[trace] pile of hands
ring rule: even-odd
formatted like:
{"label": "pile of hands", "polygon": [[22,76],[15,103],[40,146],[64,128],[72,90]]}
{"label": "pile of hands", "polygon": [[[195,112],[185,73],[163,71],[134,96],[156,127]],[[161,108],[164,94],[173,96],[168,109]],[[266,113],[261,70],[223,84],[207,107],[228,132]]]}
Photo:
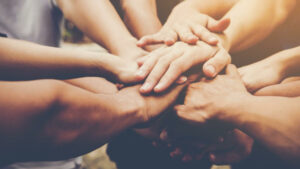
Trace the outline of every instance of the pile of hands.
{"label": "pile of hands", "polygon": [[[157,124],[148,129],[137,130],[135,131],[143,136],[155,139],[154,145],[164,145],[170,148],[170,156],[185,162],[196,160],[200,160],[207,155],[211,162],[215,164],[231,164],[245,159],[251,152],[253,144],[253,139],[238,129],[225,119],[232,116],[231,109],[235,108],[236,102],[242,100],[252,93],[266,86],[277,83],[281,80],[280,77],[271,77],[267,75],[261,74],[257,76],[258,72],[268,72],[264,62],[244,67],[238,69],[233,65],[231,65],[231,58],[223,44],[226,37],[222,38],[224,32],[230,24],[230,20],[226,19],[216,20],[206,15],[191,10],[187,16],[170,16],[167,22],[160,31],[155,34],[146,36],[140,39],[137,43],[138,50],[130,60],[135,62],[135,66],[124,66],[118,78],[120,82],[129,83],[144,82],[140,89],[141,94],[160,93],[164,92],[172,85],[189,83],[186,92],[184,103],[174,107],[176,118],[176,123],[172,122],[173,125]],[[141,50],[149,45],[158,45],[158,48],[150,52]],[[191,82],[189,79],[189,74],[195,74],[195,70],[198,75],[198,79]],[[278,71],[271,68],[271,72]]]}

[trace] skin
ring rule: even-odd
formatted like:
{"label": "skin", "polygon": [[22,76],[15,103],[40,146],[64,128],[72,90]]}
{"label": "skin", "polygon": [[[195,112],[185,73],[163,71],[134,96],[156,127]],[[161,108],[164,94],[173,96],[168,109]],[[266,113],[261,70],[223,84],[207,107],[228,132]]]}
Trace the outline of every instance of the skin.
{"label": "skin", "polygon": [[[89,1],[79,0],[77,1],[57,0],[58,5],[63,12],[65,17],[72,22],[88,36],[94,41],[105,47],[113,54],[129,59],[134,60],[147,54],[147,52],[141,48],[136,46],[137,38],[157,31],[161,26],[155,12],[156,8],[153,0],[144,0],[140,1],[134,0],[126,1],[120,0],[121,6],[125,15],[125,24],[122,20],[109,0],[93,0]],[[149,25],[144,25],[144,20],[150,20]],[[143,11],[143,15],[139,14]],[[129,30],[125,27],[128,26]],[[136,16],[140,16],[137,19]]]}
{"label": "skin", "polygon": [[[147,77],[143,85],[140,90],[142,94],[148,93],[153,90],[158,93],[162,92],[168,88],[182,73],[188,71],[192,67],[196,66],[212,58],[223,61],[219,64],[226,64],[218,67],[223,67],[231,62],[230,56],[224,49],[220,49],[211,46],[199,41],[196,45],[189,45],[182,42],[178,42],[174,45],[170,47],[161,48],[152,53],[147,56],[148,57],[137,73],[137,78],[141,80]],[[156,79],[160,79],[160,81],[156,81]]]}
{"label": "skin", "polygon": [[[275,0],[277,1],[270,0],[266,0],[262,1],[258,0],[245,0],[241,1],[228,2],[222,8],[228,10],[226,14],[223,12],[226,10],[221,10],[221,12],[211,12],[203,11],[215,16],[220,15],[220,13],[224,13],[223,18],[227,18],[231,20],[229,27],[221,34],[214,35],[219,39],[220,45],[223,48],[232,53],[244,50],[265,39],[269,35],[271,34],[273,30],[281,25],[288,17],[293,11],[295,7],[297,2],[294,0]],[[203,71],[205,75],[209,77],[213,77],[218,74],[220,70],[222,70],[226,64],[225,59],[218,58],[220,59],[211,59],[205,62],[203,66]],[[195,9],[190,6],[199,6],[199,4],[194,1],[189,1],[190,5],[180,4],[184,7],[180,7],[181,10],[173,10],[179,15],[183,15]],[[214,4],[217,9],[220,9],[219,1],[213,1],[208,4],[209,8],[207,9],[213,9]],[[154,78],[152,78],[152,83],[156,85],[162,76],[158,76]],[[165,81],[171,81],[179,77],[170,77]],[[169,84],[164,84],[163,88],[167,88]],[[163,74],[167,72],[161,71],[160,74]],[[254,8],[258,12],[253,13]],[[270,24],[261,24],[267,22]],[[233,8],[229,8],[230,4]],[[206,23],[205,20],[202,22]],[[242,20],[239,18],[243,18]]]}
{"label": "skin", "polygon": [[250,65],[245,66],[239,69],[239,71],[245,84],[247,88],[250,92],[254,92],[265,87],[272,85],[278,84],[288,77],[292,76],[296,76],[300,74],[299,66],[300,62],[300,47],[294,47],[296,48],[289,49],[275,54],[263,60]]}
{"label": "skin", "polygon": [[[258,96],[254,96],[247,92],[237,70],[234,66],[231,65],[226,68],[226,75],[220,75],[213,80],[203,80],[198,83],[190,85],[184,106],[177,106],[177,115],[187,122],[196,124],[203,125],[213,119],[218,121],[222,121],[235,127],[246,133],[262,144],[266,146],[269,150],[296,167],[300,165],[298,160],[300,147],[298,130],[299,116],[298,112],[299,108],[299,97]],[[284,110],[284,115],[282,112]]]}
{"label": "skin", "polygon": [[[86,76],[100,76],[105,77],[125,83],[130,83],[138,81],[134,78],[134,74],[138,67],[137,64],[131,61],[122,59],[114,55],[102,53],[90,52],[78,50],[70,50],[44,46],[24,41],[0,38],[0,44],[3,48],[0,51],[0,80],[29,80],[45,78],[63,79]],[[9,77],[7,73],[7,72],[9,72]]]}
{"label": "skin", "polygon": [[[144,124],[151,121],[161,114],[161,112],[171,105],[185,85],[178,86],[164,94],[155,96],[143,96],[139,94],[138,86],[126,87],[118,91],[114,84],[103,79],[95,78],[80,79],[81,83],[76,79],[64,82],[55,80],[43,80],[20,82],[0,82],[2,94],[0,98],[1,115],[1,121],[0,132],[2,137],[1,142],[1,159],[8,163],[24,161],[53,160],[61,160],[81,155],[90,151],[106,143],[109,139],[125,129],[138,125]],[[29,152],[31,156],[25,155]]]}

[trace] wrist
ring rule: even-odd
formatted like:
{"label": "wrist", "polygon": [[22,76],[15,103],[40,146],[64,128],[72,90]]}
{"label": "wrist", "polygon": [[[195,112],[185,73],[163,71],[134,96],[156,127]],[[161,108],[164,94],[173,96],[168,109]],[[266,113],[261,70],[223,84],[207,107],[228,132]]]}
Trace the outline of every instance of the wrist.
{"label": "wrist", "polygon": [[298,47],[296,48],[290,49],[283,51],[276,55],[277,56],[275,59],[277,58],[277,62],[281,69],[281,72],[283,76],[282,80],[283,79],[287,77],[292,76],[299,75],[299,69],[300,71],[298,64],[299,66],[300,60],[300,47]]}
{"label": "wrist", "polygon": [[244,120],[244,116],[248,107],[252,101],[254,96],[250,94],[246,93],[242,94],[243,93],[233,93],[225,99],[222,99],[222,102],[220,102],[220,106],[221,106],[219,109],[221,113],[220,112],[220,116],[218,116],[218,120],[223,121],[236,127],[240,126],[243,122]]}

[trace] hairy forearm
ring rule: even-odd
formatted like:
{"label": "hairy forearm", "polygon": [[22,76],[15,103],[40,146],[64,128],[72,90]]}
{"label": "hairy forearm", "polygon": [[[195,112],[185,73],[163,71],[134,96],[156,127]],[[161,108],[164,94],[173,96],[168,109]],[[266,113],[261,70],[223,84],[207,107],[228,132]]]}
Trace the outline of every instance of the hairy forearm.
{"label": "hairy forearm", "polygon": [[293,11],[296,1],[294,0],[240,0],[223,18],[231,18],[231,23],[229,27],[225,32],[227,38],[224,46],[226,46],[229,51],[234,52],[249,48],[250,47],[267,37],[274,29],[284,22],[289,15]]}
{"label": "hairy forearm", "polygon": [[1,47],[0,54],[0,79],[5,80],[23,80],[45,78],[57,78],[61,79],[66,78],[86,76],[102,76],[106,77],[110,75],[115,75],[117,70],[113,66],[120,60],[117,56],[101,53],[89,52],[78,50],[69,50],[43,46],[23,41],[0,38],[0,43]]}
{"label": "hairy forearm", "polygon": [[90,1],[82,0],[73,1],[65,0],[57,0],[58,4],[60,8],[63,12],[66,18],[71,21],[88,36],[93,40],[98,43],[106,47],[111,53],[119,55],[124,51],[122,50],[128,50],[125,48],[135,47],[136,40],[129,32],[116,11],[113,6],[109,0],[88,0]]}
{"label": "hairy forearm", "polygon": [[299,108],[300,97],[292,98],[283,97],[267,96],[248,96],[236,101],[239,102],[238,106],[231,105],[231,108],[227,109],[236,113],[231,120],[237,127],[267,147],[273,152],[285,160],[299,166],[300,142],[299,127],[300,117],[299,112],[300,106]]}
{"label": "hairy forearm", "polygon": [[124,11],[124,19],[127,26],[131,31],[138,39],[146,35],[153,34],[159,31],[162,25],[157,15],[156,1],[154,0],[121,0],[121,5]]}

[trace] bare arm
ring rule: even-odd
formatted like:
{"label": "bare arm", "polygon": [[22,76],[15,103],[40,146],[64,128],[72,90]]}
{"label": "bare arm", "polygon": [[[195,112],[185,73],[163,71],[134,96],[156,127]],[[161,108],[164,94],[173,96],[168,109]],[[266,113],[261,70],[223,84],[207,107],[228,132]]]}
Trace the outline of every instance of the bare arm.
{"label": "bare arm", "polygon": [[[261,143],[286,161],[299,167],[300,144],[299,123],[300,121],[299,108],[300,97],[293,97],[261,96],[254,96],[248,93],[236,69],[230,65],[227,69],[226,75],[220,75],[213,80],[206,80],[190,86],[185,102],[186,106],[178,106],[178,115],[189,122],[198,123],[198,125],[207,123],[211,120],[221,121],[238,128]],[[294,88],[299,90],[298,84],[294,83]]]}
{"label": "bare arm", "polygon": [[[0,79],[5,80],[23,80],[43,78],[58,78],[62,79],[66,78],[86,76],[98,76],[111,78],[115,78],[122,81],[130,81],[134,79],[134,73],[137,68],[136,64],[132,62],[121,59],[118,57],[110,54],[89,52],[78,50],[69,50],[43,46],[28,42],[17,40],[13,40],[4,38],[0,38],[0,44],[1,48],[0,53]],[[132,78],[130,80],[130,74],[132,74]],[[120,77],[124,75],[127,77]]]}
{"label": "bare arm", "polygon": [[197,10],[202,13],[210,16],[214,18],[219,19],[225,15],[237,2],[242,1],[240,0],[212,0],[208,1],[204,0],[185,0],[187,1],[183,1],[181,4],[177,5],[177,8],[187,9],[192,8]]}
{"label": "bare arm", "polygon": [[255,63],[239,68],[239,73],[240,73],[245,84],[249,92],[254,92],[264,87],[272,85],[278,84],[284,79],[293,76],[300,76],[300,67],[299,69],[300,61],[300,47],[296,47],[291,49],[285,50],[275,54],[265,59]]}
{"label": "bare arm", "polygon": [[138,39],[146,35],[155,33],[159,31],[162,25],[157,15],[157,13],[156,0],[121,0],[121,5],[123,9],[124,13],[124,20],[128,27],[131,31]]}
{"label": "bare arm", "polygon": [[107,48],[110,52],[117,55],[135,59],[138,56],[130,56],[133,55],[137,55],[139,56],[145,54],[144,51],[136,46],[136,38],[132,36],[121,19],[118,14],[109,0],[88,0],[90,1],[82,0],[73,1],[65,0],[57,0],[58,5],[62,11],[65,17],[71,21],[88,36],[93,40]]}
{"label": "bare arm", "polygon": [[217,18],[223,17],[224,18],[229,18],[231,22],[230,26],[224,31],[226,36],[218,35],[221,39],[225,48],[232,52],[240,51],[248,48],[259,42],[265,38],[276,28],[285,21],[296,5],[297,1],[295,0],[228,0],[224,1],[216,0],[211,1],[199,0],[188,0],[178,5],[174,11],[174,13],[178,13],[179,15],[191,9],[196,9],[201,13],[206,14],[212,17]]}
{"label": "bare arm", "polygon": [[240,0],[223,18],[231,18],[231,23],[229,27],[225,32],[227,38],[225,41],[224,46],[232,52],[240,51],[248,48],[252,46],[265,38],[277,27],[284,22],[289,15],[291,13],[298,2],[295,0]]}
{"label": "bare arm", "polygon": [[[39,81],[17,82],[1,82],[0,85],[1,94],[0,99],[0,105],[1,111],[0,115],[1,153],[0,152],[1,159],[14,159],[9,162],[37,160],[60,160],[80,155],[88,152],[100,146],[108,141],[113,136],[126,129],[135,125],[151,121],[167,108],[176,98],[179,93],[184,86],[178,86],[173,90],[162,95],[154,96],[141,96],[138,91],[138,86],[129,87],[125,88],[118,92],[115,91],[96,94],[62,82],[53,80],[41,80]],[[104,89],[109,84],[103,84]],[[30,157],[26,156],[30,153]]]}

